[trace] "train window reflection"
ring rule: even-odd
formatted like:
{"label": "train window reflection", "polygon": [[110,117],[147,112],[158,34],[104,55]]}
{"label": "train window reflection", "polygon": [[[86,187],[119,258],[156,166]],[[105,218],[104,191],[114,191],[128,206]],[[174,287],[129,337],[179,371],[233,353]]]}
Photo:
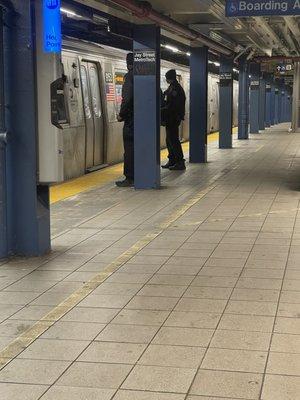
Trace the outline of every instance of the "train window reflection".
{"label": "train window reflection", "polygon": [[101,102],[100,91],[98,74],[97,70],[95,66],[90,66],[90,72],[89,70],[90,78],[90,84],[92,97],[92,101],[94,113],[95,116],[99,118],[101,117]]}
{"label": "train window reflection", "polygon": [[86,118],[89,119],[92,117],[91,113],[89,97],[88,83],[87,72],[85,66],[81,65],[80,69],[81,71],[82,90],[83,94],[84,109]]}

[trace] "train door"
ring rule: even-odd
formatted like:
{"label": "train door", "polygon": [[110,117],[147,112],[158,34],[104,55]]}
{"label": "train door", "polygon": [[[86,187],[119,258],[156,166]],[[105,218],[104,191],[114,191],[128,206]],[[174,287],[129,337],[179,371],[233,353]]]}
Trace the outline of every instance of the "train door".
{"label": "train door", "polygon": [[92,169],[97,166],[104,164],[104,124],[101,94],[100,88],[99,69],[100,67],[98,63],[87,61],[82,61],[80,68],[83,94],[84,108],[86,127],[86,170]]}

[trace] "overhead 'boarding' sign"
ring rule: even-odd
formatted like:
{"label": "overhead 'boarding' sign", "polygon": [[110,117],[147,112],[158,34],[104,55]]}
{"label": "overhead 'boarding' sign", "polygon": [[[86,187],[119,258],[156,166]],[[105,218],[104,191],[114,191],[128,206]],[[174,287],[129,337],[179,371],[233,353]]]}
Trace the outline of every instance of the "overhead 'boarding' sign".
{"label": "overhead 'boarding' sign", "polygon": [[57,53],[61,51],[62,44],[61,29],[61,11],[60,13],[61,0],[43,0],[43,45],[45,53]]}
{"label": "overhead 'boarding' sign", "polygon": [[272,16],[281,15],[285,16],[290,15],[300,15],[300,0],[226,0],[226,17],[240,17],[263,16]]}

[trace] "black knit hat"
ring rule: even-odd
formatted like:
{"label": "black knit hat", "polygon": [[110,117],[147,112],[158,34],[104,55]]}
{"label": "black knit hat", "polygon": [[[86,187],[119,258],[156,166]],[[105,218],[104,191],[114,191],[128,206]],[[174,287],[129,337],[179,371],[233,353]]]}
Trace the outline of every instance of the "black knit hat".
{"label": "black knit hat", "polygon": [[173,81],[176,80],[177,76],[176,71],[175,69],[172,69],[168,71],[165,76],[166,76],[166,79],[169,80]]}
{"label": "black knit hat", "polygon": [[134,62],[134,54],[132,53],[128,53],[126,58],[127,64],[132,66]]}

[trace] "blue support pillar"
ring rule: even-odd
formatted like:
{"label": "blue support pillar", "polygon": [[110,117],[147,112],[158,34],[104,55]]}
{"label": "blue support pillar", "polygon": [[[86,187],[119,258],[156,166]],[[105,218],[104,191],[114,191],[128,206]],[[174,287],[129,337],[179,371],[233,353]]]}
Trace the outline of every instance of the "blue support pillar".
{"label": "blue support pillar", "polygon": [[269,73],[266,77],[266,89],[265,94],[266,92],[265,101],[265,126],[270,128],[271,124],[271,82],[272,79]]}
{"label": "blue support pillar", "polygon": [[219,92],[219,132],[220,130],[219,139],[219,148],[223,149],[232,148],[232,138],[233,116],[233,78],[232,74],[233,64],[233,58],[222,56],[220,62],[220,69],[219,73],[220,77]]}
{"label": "blue support pillar", "polygon": [[276,91],[274,79],[273,79],[271,83],[271,115],[270,113],[271,119],[271,126],[274,126],[275,124],[275,105]]}
{"label": "blue support pillar", "polygon": [[249,138],[249,65],[246,57],[241,57],[239,61],[239,94],[238,117],[238,139],[244,140]]}
{"label": "blue support pillar", "polygon": [[203,163],[207,162],[207,127],[208,93],[208,47],[201,47],[199,48],[193,48],[190,60],[190,163]]}
{"label": "blue support pillar", "polygon": [[279,122],[279,89],[277,84],[275,84],[275,97],[274,114],[274,125],[277,125]]}
{"label": "blue support pillar", "polygon": [[260,103],[259,99],[260,95],[260,64],[255,63],[251,63],[250,68],[251,79],[250,80],[250,133],[254,134],[259,133],[259,111]]}
{"label": "blue support pillar", "polygon": [[161,97],[160,92],[160,28],[154,25],[139,25],[134,28],[134,52],[135,56],[134,67],[134,136],[135,170],[135,189],[158,189],[160,186],[160,101]]}
{"label": "blue support pillar", "polygon": [[260,83],[259,104],[259,130],[264,130],[266,126],[265,124],[266,110],[266,78],[264,74],[263,74],[260,79]]}
{"label": "blue support pillar", "polygon": [[7,128],[10,133],[10,137],[7,145],[6,174],[7,218],[7,255],[39,256],[44,254],[50,250],[50,227],[49,190],[47,186],[39,186],[37,179],[37,117],[35,66],[35,32],[33,3],[29,0],[12,0],[11,4],[15,7],[15,15],[7,14],[8,21],[6,25],[5,46],[6,96],[7,112],[6,111]]}
{"label": "blue support pillar", "polygon": [[287,118],[288,122],[292,122],[292,93],[293,92],[289,91],[288,100],[288,113]]}
{"label": "blue support pillar", "polygon": [[0,6],[0,259],[7,255],[7,206],[6,189],[6,135],[5,112],[5,108],[4,67],[4,27],[3,14],[3,10]]}
{"label": "blue support pillar", "polygon": [[279,85],[278,102],[278,123],[282,123],[283,122],[282,118],[283,114],[283,86],[281,82]]}

